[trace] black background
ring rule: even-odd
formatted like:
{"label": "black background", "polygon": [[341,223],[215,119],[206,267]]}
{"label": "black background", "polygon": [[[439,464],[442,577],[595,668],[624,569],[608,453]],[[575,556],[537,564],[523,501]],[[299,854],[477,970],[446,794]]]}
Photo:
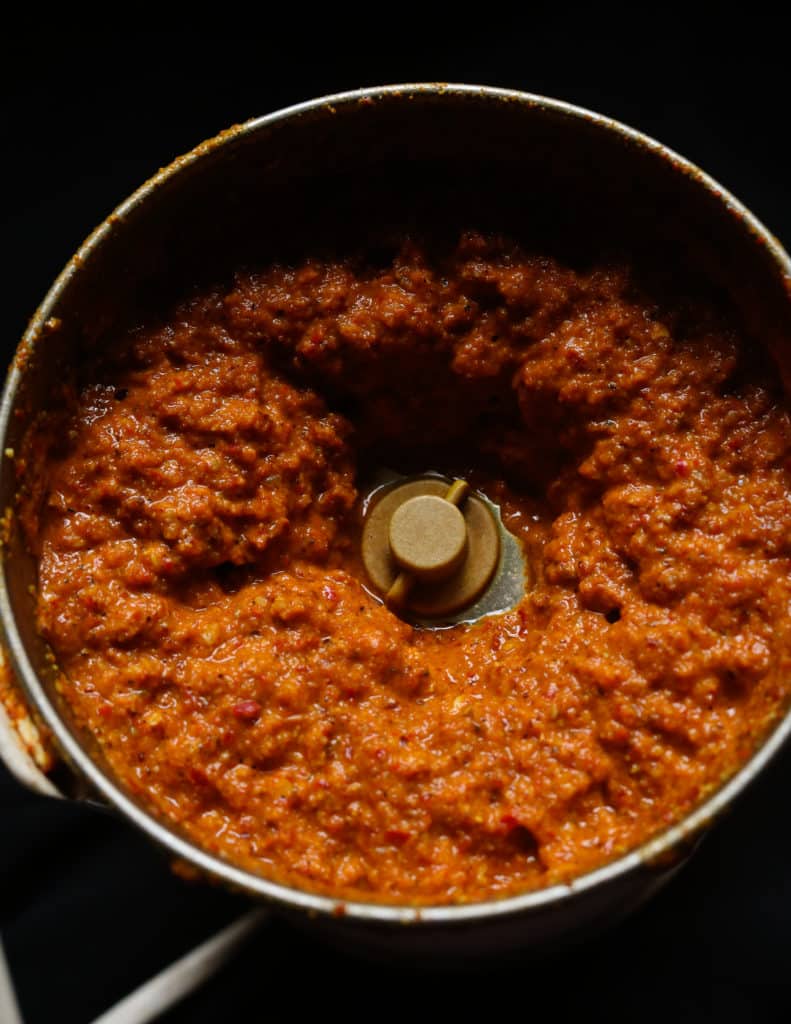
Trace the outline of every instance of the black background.
{"label": "black background", "polygon": [[[2,56],[2,335],[6,359],[50,281],[91,228],[154,170],[226,126],[312,96],[364,85],[413,80],[448,80],[508,86],[559,97],[616,116],[681,151],[735,192],[787,244],[791,244],[791,201],[786,153],[788,77],[782,46],[789,19],[748,8],[731,28],[685,17],[642,13],[606,20],[590,5],[583,14],[558,5],[511,19],[492,5],[491,10],[448,9],[445,25],[428,30],[425,10],[392,6],[345,14],[252,22],[239,11],[216,10],[205,32],[111,32],[93,36],[54,32],[34,40],[7,37]],[[791,1019],[791,831],[788,827],[791,751],[775,762],[668,889],[632,919],[607,935],[538,964],[527,960],[454,975],[363,964],[271,923],[222,974],[164,1019],[170,1024],[235,1018],[245,1003],[257,1008],[254,1020],[285,1012],[356,1015],[495,1012],[529,1018],[630,1021],[777,1021]],[[172,878],[162,856],[125,825],[104,812],[32,797],[0,772],[0,926],[27,1024],[83,1024],[245,908],[242,899]]]}

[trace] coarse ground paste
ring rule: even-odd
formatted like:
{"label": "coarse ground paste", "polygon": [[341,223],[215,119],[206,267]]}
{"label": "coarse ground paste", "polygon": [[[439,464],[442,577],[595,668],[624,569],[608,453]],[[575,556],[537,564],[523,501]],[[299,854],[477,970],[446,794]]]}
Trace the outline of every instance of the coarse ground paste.
{"label": "coarse ground paste", "polygon": [[[62,694],[127,788],[205,849],[270,879],[345,898],[423,904],[478,901],[564,881],[606,862],[678,820],[745,761],[786,702],[791,675],[790,486],[791,423],[772,367],[712,303],[651,293],[622,265],[568,266],[498,236],[466,233],[450,244],[406,238],[390,256],[318,258],[238,272],[232,283],[198,290],[155,322],[149,318],[84,356],[76,374],[31,431],[19,461],[22,524],[39,562],[38,618],[59,662]],[[445,631],[414,628],[387,610],[368,588],[359,557],[360,501],[368,472],[381,465],[404,471],[461,473],[502,508],[505,525],[526,545],[536,581],[517,608]]]}

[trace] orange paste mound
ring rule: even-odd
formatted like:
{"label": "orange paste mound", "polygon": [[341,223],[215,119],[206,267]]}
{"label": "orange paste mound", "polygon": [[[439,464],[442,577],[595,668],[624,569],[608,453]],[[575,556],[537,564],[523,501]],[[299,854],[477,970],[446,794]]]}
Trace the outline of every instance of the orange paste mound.
{"label": "orange paste mound", "polygon": [[[500,238],[469,233],[447,247],[408,240],[388,259],[320,259],[238,273],[232,284],[204,289],[159,319],[136,326],[81,358],[77,376],[27,438],[21,512],[28,539],[39,560],[38,624],[57,655],[64,697],[126,788],[204,849],[273,880],[345,898],[421,905],[478,901],[550,885],[601,865],[677,821],[742,764],[785,705],[791,674],[790,420],[772,369],[721,313],[703,301],[660,301],[639,290],[625,268],[573,269]],[[505,524],[526,545],[536,582],[516,608],[475,623],[437,631],[414,628],[388,611],[368,588],[359,560],[360,501],[367,471],[378,464],[419,471],[461,472],[501,507]]]}

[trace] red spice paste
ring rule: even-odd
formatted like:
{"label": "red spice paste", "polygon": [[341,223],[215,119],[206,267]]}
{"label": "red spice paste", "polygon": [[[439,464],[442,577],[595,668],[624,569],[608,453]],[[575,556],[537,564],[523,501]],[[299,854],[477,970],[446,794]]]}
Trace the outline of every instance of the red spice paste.
{"label": "red spice paste", "polygon": [[[679,819],[743,763],[784,705],[791,676],[790,418],[771,371],[721,315],[704,303],[663,304],[638,289],[624,268],[572,269],[495,237],[467,234],[451,248],[407,242],[390,262],[315,259],[238,274],[232,285],[198,293],[157,322],[140,325],[82,362],[79,378],[27,439],[22,517],[39,565],[38,624],[57,654],[64,696],[126,787],[200,846],[265,877],[343,898],[429,904],[484,900],[570,879],[617,856]],[[537,582],[514,610],[441,632],[412,628],[367,589],[358,554],[360,495],[366,468],[377,463],[422,471],[461,472],[502,507],[504,522],[529,550]]]}

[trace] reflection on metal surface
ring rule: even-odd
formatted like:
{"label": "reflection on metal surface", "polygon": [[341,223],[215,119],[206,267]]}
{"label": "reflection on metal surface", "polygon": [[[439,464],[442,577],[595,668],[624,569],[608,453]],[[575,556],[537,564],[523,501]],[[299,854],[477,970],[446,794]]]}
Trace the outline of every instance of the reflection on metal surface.
{"label": "reflection on metal surface", "polygon": [[[267,911],[259,909],[247,913],[160,972],[95,1020],[92,1024],[145,1024],[158,1018],[167,1010],[188,996],[205,983],[230,960],[243,943],[247,941],[268,917]],[[5,1024],[5,1017],[0,1019]]]}
{"label": "reflection on metal surface", "polygon": [[1,940],[0,941],[0,1021],[4,1024],[23,1024],[16,997],[10,973]]}
{"label": "reflection on metal surface", "polygon": [[0,760],[17,779],[31,789],[44,795],[53,796],[62,795],[45,773],[54,768],[53,753],[45,747],[39,730],[23,701],[14,682],[5,651],[0,644]]}

